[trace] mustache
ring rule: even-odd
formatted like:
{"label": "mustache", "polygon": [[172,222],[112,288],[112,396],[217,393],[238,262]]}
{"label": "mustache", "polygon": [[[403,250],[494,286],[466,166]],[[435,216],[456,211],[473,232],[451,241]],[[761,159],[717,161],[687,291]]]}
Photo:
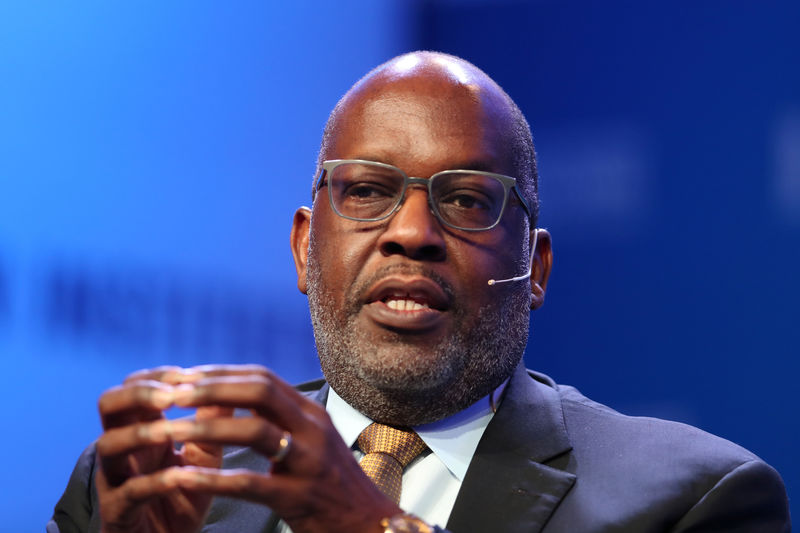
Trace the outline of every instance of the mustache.
{"label": "mustache", "polygon": [[402,263],[396,263],[382,267],[362,280],[357,281],[354,285],[353,290],[348,298],[347,307],[352,310],[357,311],[372,286],[383,279],[394,274],[399,274],[409,276],[421,276],[429,279],[438,285],[444,292],[450,301],[455,301],[455,292],[451,284],[435,271],[423,265],[417,265]]}

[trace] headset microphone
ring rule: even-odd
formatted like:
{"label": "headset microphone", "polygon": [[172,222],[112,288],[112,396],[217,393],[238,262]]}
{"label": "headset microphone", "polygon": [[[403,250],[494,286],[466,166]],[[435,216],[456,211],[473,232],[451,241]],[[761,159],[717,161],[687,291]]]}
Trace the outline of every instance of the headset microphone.
{"label": "headset microphone", "polygon": [[520,281],[529,278],[532,274],[532,266],[538,238],[538,228],[535,228],[533,234],[533,243],[531,248],[529,269],[528,269],[527,273],[521,276],[505,279],[501,279],[497,280],[493,279],[488,280],[488,285],[492,286],[501,283]]}

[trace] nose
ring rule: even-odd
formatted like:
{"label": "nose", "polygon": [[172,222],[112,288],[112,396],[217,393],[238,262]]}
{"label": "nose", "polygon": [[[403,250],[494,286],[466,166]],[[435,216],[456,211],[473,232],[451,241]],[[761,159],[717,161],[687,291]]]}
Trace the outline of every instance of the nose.
{"label": "nose", "polygon": [[385,230],[380,236],[378,244],[381,253],[387,256],[397,254],[403,255],[415,260],[424,261],[442,261],[446,257],[444,236],[442,225],[436,216],[431,212],[427,196],[427,190],[409,187],[406,193],[403,203],[391,217]]}

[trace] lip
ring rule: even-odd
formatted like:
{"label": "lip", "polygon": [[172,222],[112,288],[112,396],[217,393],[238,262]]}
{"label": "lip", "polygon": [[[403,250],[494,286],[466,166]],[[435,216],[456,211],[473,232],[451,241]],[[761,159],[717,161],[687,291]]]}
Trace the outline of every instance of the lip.
{"label": "lip", "polygon": [[367,304],[378,302],[392,296],[405,297],[416,301],[423,302],[430,308],[439,311],[446,311],[450,305],[450,299],[440,285],[429,278],[420,276],[404,276],[394,275],[382,279],[371,286],[367,292],[365,299]]}
{"label": "lip", "polygon": [[[450,306],[450,299],[440,285],[428,278],[416,276],[412,277],[398,276],[391,276],[381,280],[373,285],[368,291],[362,308],[367,316],[379,324],[390,329],[413,332],[434,329],[442,323]],[[423,308],[408,310],[393,309],[387,305],[386,301],[392,297],[410,300],[423,304]]]}

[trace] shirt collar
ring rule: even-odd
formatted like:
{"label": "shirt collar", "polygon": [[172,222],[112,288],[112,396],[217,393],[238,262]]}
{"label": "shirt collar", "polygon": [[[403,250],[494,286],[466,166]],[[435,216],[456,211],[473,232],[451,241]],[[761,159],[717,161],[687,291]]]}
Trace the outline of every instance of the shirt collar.
{"label": "shirt collar", "polygon": [[[485,429],[492,418],[507,383],[507,379],[489,395],[482,398],[463,410],[444,419],[431,423],[413,427],[425,443],[459,481],[463,480],[470,462]],[[334,390],[330,387],[326,408],[334,425],[347,445],[352,448],[360,434],[373,421],[344,401]]]}

